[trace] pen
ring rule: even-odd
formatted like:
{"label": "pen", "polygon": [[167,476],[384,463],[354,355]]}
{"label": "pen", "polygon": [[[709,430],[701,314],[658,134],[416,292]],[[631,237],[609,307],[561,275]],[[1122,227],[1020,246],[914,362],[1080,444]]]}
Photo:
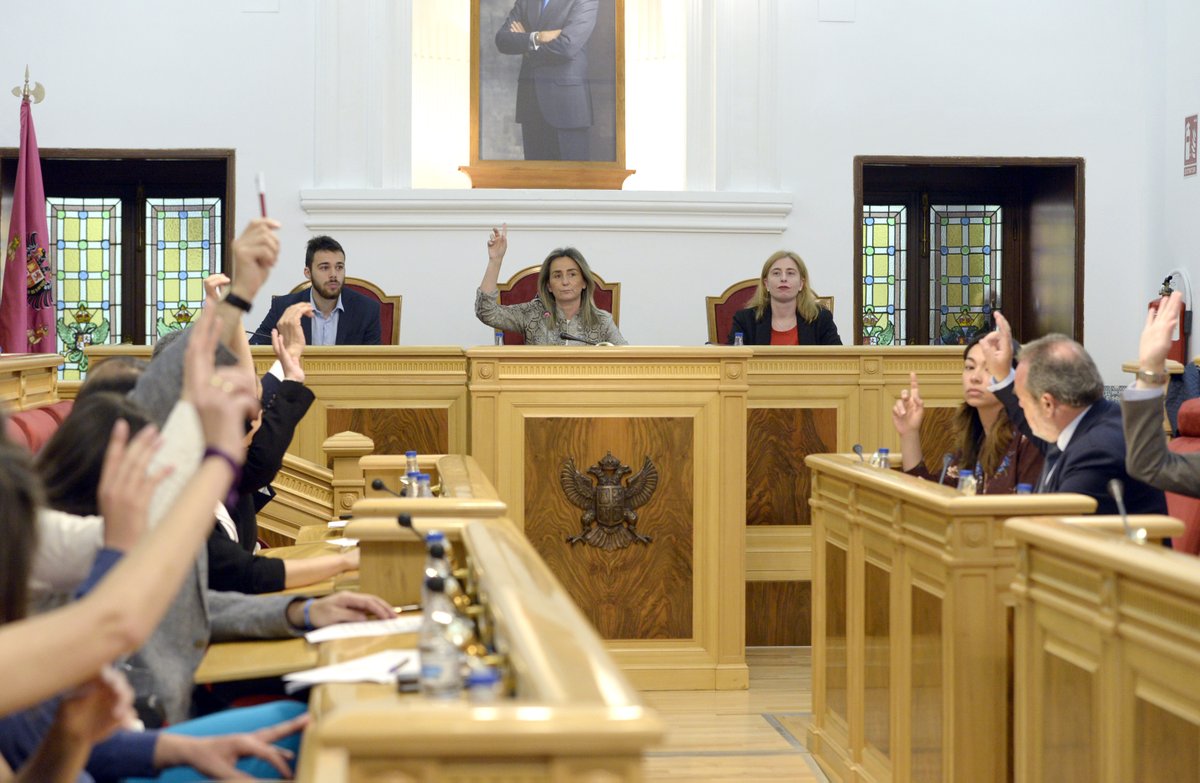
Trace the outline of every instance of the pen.
{"label": "pen", "polygon": [[392,608],[395,613],[400,614],[407,611],[417,611],[422,607],[418,604],[414,604],[410,605],[393,606]]}
{"label": "pen", "polygon": [[395,674],[399,672],[402,667],[408,663],[409,658],[407,656],[400,659],[394,666],[389,669],[388,674]]}
{"label": "pen", "polygon": [[256,173],[256,183],[259,199],[261,217],[266,218],[267,216],[267,211],[265,197],[265,175],[261,172]]}

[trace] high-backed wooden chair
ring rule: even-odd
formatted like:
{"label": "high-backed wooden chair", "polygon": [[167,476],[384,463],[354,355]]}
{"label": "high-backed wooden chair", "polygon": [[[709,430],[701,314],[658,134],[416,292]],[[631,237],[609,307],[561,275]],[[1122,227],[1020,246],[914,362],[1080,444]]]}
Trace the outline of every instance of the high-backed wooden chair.
{"label": "high-backed wooden chair", "polygon": [[[732,328],[734,315],[740,310],[746,308],[758,285],[758,278],[751,278],[732,284],[720,295],[706,297],[708,336],[708,342],[715,345],[723,344]],[[817,297],[818,302],[832,313],[834,301],[832,296]]]}
{"label": "high-backed wooden chair", "polygon": [[[399,345],[400,322],[402,303],[402,295],[387,295],[376,285],[364,279],[353,277],[345,277],[344,286],[380,303],[380,342],[384,345]],[[292,289],[290,293],[295,293],[310,288],[312,283],[306,280]]]}
{"label": "high-backed wooden chair", "polygon": [[[523,304],[537,297],[537,280],[541,265],[534,265],[520,270],[512,275],[507,282],[498,284],[499,296],[499,303],[503,305]],[[593,271],[596,287],[594,297],[597,307],[611,314],[614,324],[619,326],[620,283],[609,283]],[[504,331],[504,345],[520,345],[525,343],[523,333]]]}

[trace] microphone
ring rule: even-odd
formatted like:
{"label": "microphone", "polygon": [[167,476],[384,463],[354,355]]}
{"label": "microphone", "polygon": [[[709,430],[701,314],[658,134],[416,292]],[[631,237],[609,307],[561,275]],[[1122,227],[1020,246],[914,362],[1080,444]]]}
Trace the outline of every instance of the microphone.
{"label": "microphone", "polygon": [[942,463],[942,468],[938,479],[938,483],[944,483],[944,479],[950,465],[953,461],[954,457],[953,453],[948,452],[943,456]]}
{"label": "microphone", "polygon": [[1125,535],[1128,539],[1137,543],[1144,543],[1148,532],[1143,528],[1132,528],[1128,520],[1123,497],[1123,482],[1118,478],[1112,478],[1107,485],[1108,491],[1115,501],[1122,520]]}
{"label": "microphone", "polygon": [[560,332],[559,337],[564,340],[578,342],[593,346],[597,345],[597,343],[584,338],[571,335],[565,332]]}
{"label": "microphone", "polygon": [[852,451],[859,456],[860,462],[865,463],[865,459],[864,452],[863,448],[861,444],[856,443],[852,447]]}
{"label": "microphone", "polygon": [[[411,514],[403,513],[397,516],[397,522],[399,526],[412,532],[419,540],[424,541],[424,536],[418,531],[414,527]],[[373,490],[380,491],[384,491],[398,498],[407,499],[402,495],[392,490],[384,483],[382,479],[376,478],[370,483]]]}

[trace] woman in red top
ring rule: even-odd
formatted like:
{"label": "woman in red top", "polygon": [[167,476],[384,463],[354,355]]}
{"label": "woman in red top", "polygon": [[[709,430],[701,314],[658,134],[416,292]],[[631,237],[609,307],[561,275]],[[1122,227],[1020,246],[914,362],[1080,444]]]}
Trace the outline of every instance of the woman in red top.
{"label": "woman in red top", "polygon": [[734,345],[736,333],[741,333],[745,345],[842,345],[830,311],[818,303],[816,294],[810,286],[807,267],[798,255],[790,251],[778,251],[770,256],[764,264],[758,287],[747,308],[734,314],[733,325],[727,339],[727,344]]}

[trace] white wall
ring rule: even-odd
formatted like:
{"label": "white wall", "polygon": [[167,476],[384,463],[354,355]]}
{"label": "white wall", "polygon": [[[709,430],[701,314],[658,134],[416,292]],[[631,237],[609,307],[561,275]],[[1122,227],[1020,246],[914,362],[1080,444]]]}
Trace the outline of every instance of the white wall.
{"label": "white wall", "polygon": [[[819,292],[837,296],[836,321],[847,339],[853,322],[852,159],[855,154],[1010,156],[1081,156],[1086,158],[1086,341],[1110,383],[1123,381],[1118,367],[1136,351],[1136,324],[1164,269],[1191,259],[1199,184],[1178,176],[1182,116],[1200,110],[1200,79],[1189,66],[1190,35],[1199,20],[1193,0],[1153,0],[1148,4],[1108,0],[906,0],[858,0],[853,23],[819,22],[817,0],[692,0],[693,7],[715,4],[720,28],[743,11],[759,14],[757,29],[776,31],[758,62],[778,65],[749,86],[730,82],[746,75],[744,44],[716,57],[717,98],[715,182],[765,188],[774,180],[794,203],[782,234],[689,230],[626,231],[557,225],[500,201],[451,227],[339,229],[352,272],[405,295],[403,342],[472,345],[489,341],[489,330],[472,319],[470,306],[485,260],[486,226],[510,219],[510,268],[539,261],[553,245],[576,244],[606,278],[623,281],[622,328],[632,343],[697,344],[705,340],[703,297],[757,271],[761,259],[780,246],[794,248],[807,259]],[[55,31],[45,35],[10,35],[0,50],[0,88],[17,84],[27,61],[49,95],[34,113],[44,147],[235,147],[238,166],[238,222],[253,215],[253,172],[267,172],[271,213],[283,221],[285,256],[277,287],[283,291],[301,276],[303,242],[319,222],[300,208],[299,195],[316,185],[314,131],[337,103],[315,70],[330,0],[220,0],[204,3],[121,0],[89,5],[47,0],[8,4],[6,29]],[[777,96],[775,105],[752,115],[771,125],[757,136],[742,134],[746,92],[762,88]],[[0,113],[0,144],[17,144],[17,100]],[[368,187],[369,182],[339,181],[339,188]],[[112,44],[120,30],[130,34],[130,43]],[[770,168],[746,175],[746,165]],[[341,0],[349,7],[373,0]],[[557,203],[573,194],[550,194]]]}

